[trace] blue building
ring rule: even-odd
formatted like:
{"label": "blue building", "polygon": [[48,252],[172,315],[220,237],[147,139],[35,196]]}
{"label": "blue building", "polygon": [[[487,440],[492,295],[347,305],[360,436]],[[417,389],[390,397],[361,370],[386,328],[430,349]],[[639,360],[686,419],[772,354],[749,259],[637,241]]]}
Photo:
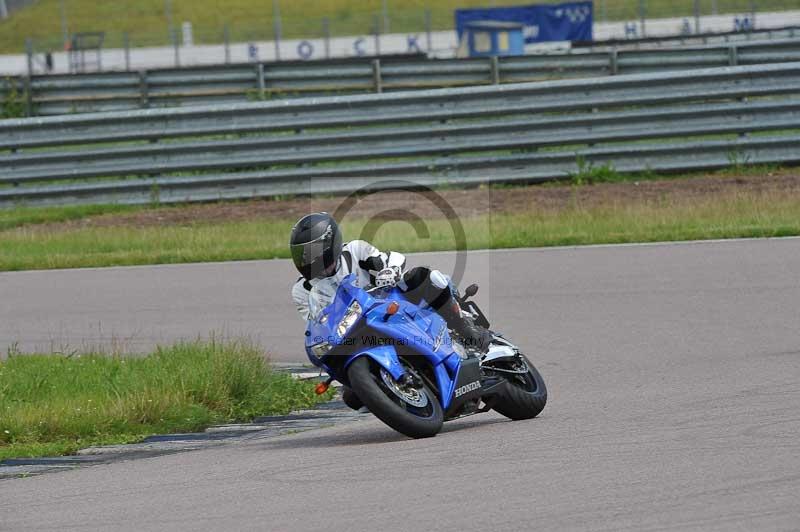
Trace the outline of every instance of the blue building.
{"label": "blue building", "polygon": [[466,24],[462,39],[462,46],[466,43],[467,55],[471,57],[504,56],[524,54],[524,38],[523,31],[524,25],[520,23],[496,21],[487,21],[473,22]]}

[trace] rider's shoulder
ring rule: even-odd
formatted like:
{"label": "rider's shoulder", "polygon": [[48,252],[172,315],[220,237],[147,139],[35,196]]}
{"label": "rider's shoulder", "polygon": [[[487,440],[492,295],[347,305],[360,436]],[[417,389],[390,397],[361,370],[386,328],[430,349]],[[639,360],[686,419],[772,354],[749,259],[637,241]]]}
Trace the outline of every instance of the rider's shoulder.
{"label": "rider's shoulder", "polygon": [[378,249],[370,243],[364,240],[353,240],[344,244],[344,249],[350,251],[354,256],[367,255],[374,254]]}
{"label": "rider's shoulder", "polygon": [[292,287],[293,291],[301,290],[308,291],[312,290],[312,284],[308,280],[301,276],[297,280]]}
{"label": "rider's shoulder", "polygon": [[345,243],[343,247],[351,250],[362,249],[374,249],[375,247],[370,243],[365,240],[357,239]]}

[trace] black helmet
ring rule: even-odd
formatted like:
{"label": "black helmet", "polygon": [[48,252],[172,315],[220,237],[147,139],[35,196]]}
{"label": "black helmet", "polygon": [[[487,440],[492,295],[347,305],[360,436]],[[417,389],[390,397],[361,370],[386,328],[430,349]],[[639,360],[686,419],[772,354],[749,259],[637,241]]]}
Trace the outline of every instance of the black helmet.
{"label": "black helmet", "polygon": [[293,261],[301,275],[309,280],[314,279],[328,277],[335,273],[343,247],[341,232],[336,222],[327,212],[309,214],[299,220],[292,229],[289,245]]}

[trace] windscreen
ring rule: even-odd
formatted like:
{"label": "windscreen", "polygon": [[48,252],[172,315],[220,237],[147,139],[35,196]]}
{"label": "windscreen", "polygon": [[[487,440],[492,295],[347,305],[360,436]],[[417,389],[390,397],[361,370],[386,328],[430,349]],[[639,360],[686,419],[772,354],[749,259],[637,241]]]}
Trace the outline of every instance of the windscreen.
{"label": "windscreen", "polygon": [[309,295],[309,319],[316,321],[323,310],[333,302],[338,288],[338,283],[332,278],[324,278],[315,283]]}

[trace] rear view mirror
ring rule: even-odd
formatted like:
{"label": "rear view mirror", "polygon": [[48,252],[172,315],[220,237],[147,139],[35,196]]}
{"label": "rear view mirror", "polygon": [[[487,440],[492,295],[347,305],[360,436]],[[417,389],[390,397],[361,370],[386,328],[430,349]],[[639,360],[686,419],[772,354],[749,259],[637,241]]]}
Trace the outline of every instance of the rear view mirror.
{"label": "rear view mirror", "polygon": [[477,284],[470,284],[465,290],[465,297],[472,297],[478,292],[479,288]]}

